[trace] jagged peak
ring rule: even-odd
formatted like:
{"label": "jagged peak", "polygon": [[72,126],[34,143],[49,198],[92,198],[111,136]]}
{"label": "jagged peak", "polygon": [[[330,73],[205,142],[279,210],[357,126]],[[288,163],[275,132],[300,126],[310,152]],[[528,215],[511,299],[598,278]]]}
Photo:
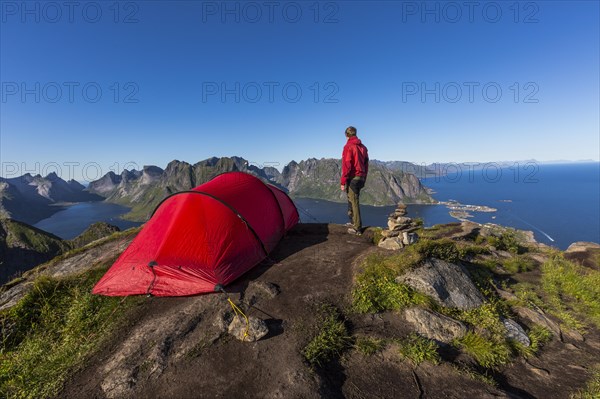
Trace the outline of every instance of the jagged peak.
{"label": "jagged peak", "polygon": [[186,161],[172,160],[167,165],[165,169],[165,171],[168,171],[174,169],[179,168],[182,166],[187,167],[191,167],[192,165]]}
{"label": "jagged peak", "polygon": [[156,175],[162,174],[164,171],[163,169],[157,166],[153,165],[144,165],[143,168],[142,172],[145,174]]}

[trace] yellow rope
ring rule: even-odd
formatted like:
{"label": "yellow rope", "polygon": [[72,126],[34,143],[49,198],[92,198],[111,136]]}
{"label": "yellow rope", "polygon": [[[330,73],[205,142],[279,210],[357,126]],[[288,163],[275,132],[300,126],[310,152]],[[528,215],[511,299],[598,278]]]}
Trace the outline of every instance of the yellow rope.
{"label": "yellow rope", "polygon": [[228,302],[229,302],[233,310],[236,315],[240,315],[244,317],[246,321],[246,329],[244,333],[243,339],[244,339],[248,336],[249,328],[249,320],[248,318],[240,308],[234,304],[232,300],[228,297]]}

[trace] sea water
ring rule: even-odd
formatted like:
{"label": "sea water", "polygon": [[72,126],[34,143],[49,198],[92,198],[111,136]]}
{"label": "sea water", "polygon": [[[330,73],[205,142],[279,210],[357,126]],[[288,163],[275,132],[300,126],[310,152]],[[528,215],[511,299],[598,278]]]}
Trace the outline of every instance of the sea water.
{"label": "sea water", "polygon": [[430,177],[422,180],[423,184],[434,190],[433,198],[443,201],[455,200],[463,204],[483,205],[498,209],[494,213],[471,212],[473,216],[470,220],[481,223],[489,222],[521,229],[533,231],[537,241],[563,249],[576,241],[600,242],[600,163],[548,164],[539,164],[530,162],[501,168],[491,164],[487,169],[471,170],[456,167],[445,176]]}
{"label": "sea water", "polygon": [[[496,209],[496,212],[468,212],[473,216],[468,219],[478,223],[493,223],[533,231],[536,239],[540,242],[563,249],[576,241],[600,242],[600,163],[552,164],[538,164],[530,162],[503,167],[493,164],[481,165],[477,168],[451,165],[432,176],[421,180],[423,184],[433,190],[432,196],[439,201],[457,201],[462,204],[481,205]],[[319,222],[344,223],[348,221],[346,204],[310,199],[296,199],[302,222]],[[408,216],[422,218],[426,226],[457,221],[449,215],[449,209],[444,205],[408,205]],[[362,223],[367,226],[385,226],[388,215],[395,207],[381,207],[361,206]]]}

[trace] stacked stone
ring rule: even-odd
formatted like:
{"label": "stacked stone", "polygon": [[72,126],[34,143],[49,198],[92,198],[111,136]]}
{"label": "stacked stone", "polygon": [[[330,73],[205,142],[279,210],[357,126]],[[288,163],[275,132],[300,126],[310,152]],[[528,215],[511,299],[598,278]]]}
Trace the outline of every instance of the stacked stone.
{"label": "stacked stone", "polygon": [[406,205],[401,203],[400,203],[393,213],[390,214],[388,218],[388,229],[382,231],[383,238],[378,245],[383,248],[395,250],[414,243],[418,240],[418,235],[414,232],[420,227],[409,217],[407,217]]}

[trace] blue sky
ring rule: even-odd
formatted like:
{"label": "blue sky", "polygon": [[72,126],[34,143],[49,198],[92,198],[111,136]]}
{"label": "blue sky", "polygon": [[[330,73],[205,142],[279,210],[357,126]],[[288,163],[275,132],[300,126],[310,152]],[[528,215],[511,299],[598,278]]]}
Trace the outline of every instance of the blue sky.
{"label": "blue sky", "polygon": [[241,2],[186,1],[86,2],[68,6],[66,2],[1,2],[0,37],[0,155],[4,177],[30,172],[42,173],[57,169],[63,177],[89,181],[112,169],[153,164],[163,167],[173,158],[193,163],[211,156],[239,155],[259,165],[279,165],[312,157],[340,157],[346,125],[356,126],[373,159],[434,163],[460,161],[600,159],[599,86],[600,10],[598,1],[472,2],[353,1]]}

